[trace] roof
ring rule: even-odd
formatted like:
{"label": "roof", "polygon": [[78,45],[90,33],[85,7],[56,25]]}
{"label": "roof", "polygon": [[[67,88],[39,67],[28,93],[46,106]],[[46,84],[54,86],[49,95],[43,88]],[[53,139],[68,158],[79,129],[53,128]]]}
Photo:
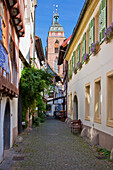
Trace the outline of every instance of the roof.
{"label": "roof", "polygon": [[42,43],[40,37],[36,36],[35,37],[35,44],[37,55],[40,60],[40,61],[44,61],[45,59],[43,50]]}
{"label": "roof", "polygon": [[69,41],[71,39],[72,35],[64,41],[61,45],[61,46],[65,47]]}
{"label": "roof", "polygon": [[66,50],[64,57],[65,58],[71,45],[76,34],[79,28],[81,22],[86,11],[89,4],[91,0],[85,0],[85,1],[84,5],[82,9],[79,17],[76,25],[74,28],[71,39],[70,38],[70,42]]}
{"label": "roof", "polygon": [[71,39],[72,35],[68,38],[61,44],[59,52],[58,61],[58,65],[59,65],[63,64],[64,56],[69,43],[70,39]]}

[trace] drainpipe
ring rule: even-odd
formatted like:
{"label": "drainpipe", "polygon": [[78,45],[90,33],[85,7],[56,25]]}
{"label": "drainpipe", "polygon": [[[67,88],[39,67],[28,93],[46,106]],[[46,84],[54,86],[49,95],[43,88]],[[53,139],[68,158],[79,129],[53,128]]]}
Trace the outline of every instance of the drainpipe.
{"label": "drainpipe", "polygon": [[34,33],[33,34],[34,38],[33,51],[33,64],[35,64],[35,32],[36,18],[36,10],[37,4],[37,0],[34,0]]}

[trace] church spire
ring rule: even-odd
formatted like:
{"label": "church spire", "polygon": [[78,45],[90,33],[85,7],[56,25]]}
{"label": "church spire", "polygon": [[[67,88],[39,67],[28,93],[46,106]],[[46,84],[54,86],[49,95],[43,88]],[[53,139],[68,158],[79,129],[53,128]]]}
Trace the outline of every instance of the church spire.
{"label": "church spire", "polygon": [[[55,13],[53,9],[53,15],[52,24],[50,28],[49,32],[55,32],[53,33],[58,32],[64,32],[62,25],[59,24],[59,15],[57,11],[57,9],[58,5],[56,5]],[[55,7],[55,5],[52,6]],[[63,35],[64,35],[64,34],[63,33]]]}

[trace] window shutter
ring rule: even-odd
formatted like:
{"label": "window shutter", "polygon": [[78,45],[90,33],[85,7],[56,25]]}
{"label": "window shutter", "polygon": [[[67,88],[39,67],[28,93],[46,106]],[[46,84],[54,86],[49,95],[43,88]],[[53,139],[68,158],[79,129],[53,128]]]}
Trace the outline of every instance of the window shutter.
{"label": "window shutter", "polygon": [[75,65],[75,51],[73,52],[72,63],[72,71],[74,71]]}
{"label": "window shutter", "polygon": [[69,77],[71,74],[71,59],[69,62]]}
{"label": "window shutter", "polygon": [[69,61],[68,68],[68,80],[70,77],[70,63]]}
{"label": "window shutter", "polygon": [[91,46],[94,42],[94,18],[93,18],[90,23],[89,26],[89,54],[91,54]]}
{"label": "window shutter", "polygon": [[70,68],[71,72],[71,76],[72,74],[72,58],[70,62],[70,67],[71,69]]}
{"label": "window shutter", "polygon": [[89,53],[90,55],[91,47],[91,21],[89,24]]}
{"label": "window shutter", "polygon": [[73,53],[73,71],[75,67],[75,50]]}
{"label": "window shutter", "polygon": [[99,39],[100,43],[101,43],[104,37],[104,33],[107,26],[107,4],[106,0],[102,0],[101,5],[100,3],[99,14]]}
{"label": "window shutter", "polygon": [[101,29],[102,31],[101,27],[102,28],[101,24],[102,26],[101,17],[101,8],[102,4],[100,4],[99,11],[99,41],[101,44],[102,40],[102,32]]}
{"label": "window shutter", "polygon": [[86,32],[83,37],[82,44],[82,61],[83,63],[83,58],[86,52]]}
{"label": "window shutter", "polygon": [[80,45],[79,43],[77,50],[77,64],[80,60]]}
{"label": "window shutter", "polygon": [[107,19],[106,21],[107,15],[107,11],[106,0],[102,0],[102,8],[101,12],[102,22],[102,34],[101,32],[102,36],[102,40],[104,38],[104,34],[107,24]]}

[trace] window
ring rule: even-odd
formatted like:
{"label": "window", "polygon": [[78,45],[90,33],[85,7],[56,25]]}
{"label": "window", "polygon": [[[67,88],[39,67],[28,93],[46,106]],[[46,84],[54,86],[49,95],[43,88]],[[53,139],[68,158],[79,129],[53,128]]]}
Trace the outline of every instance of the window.
{"label": "window", "polygon": [[74,71],[75,65],[75,51],[73,52],[72,61],[72,71]]}
{"label": "window", "polygon": [[55,53],[58,53],[58,48],[55,48]]}
{"label": "window", "polygon": [[6,22],[5,17],[5,13],[4,6],[2,2],[0,2],[0,14],[1,12],[0,21],[0,39],[6,48],[6,29],[5,20]]}
{"label": "window", "polygon": [[112,71],[108,73],[107,76],[107,99],[106,97],[107,103],[107,125],[113,127],[113,71]]}
{"label": "window", "polygon": [[101,105],[102,101],[101,88],[101,79],[99,78],[95,80],[94,89],[95,87],[94,98],[94,121],[97,123],[101,123]]}
{"label": "window", "polygon": [[80,62],[80,43],[77,48],[77,63]]}
{"label": "window", "polygon": [[58,33],[58,35],[61,35],[61,33]]}
{"label": "window", "polygon": [[103,41],[105,29],[106,29],[107,23],[106,18],[107,20],[107,4],[106,0],[102,0],[100,5],[99,12],[99,39],[100,43]]}
{"label": "window", "polygon": [[89,51],[89,27],[88,30],[86,32],[86,52],[88,55]]}
{"label": "window", "polygon": [[11,42],[12,34],[11,29],[11,25],[9,23],[9,52],[10,54],[11,46]]}
{"label": "window", "polygon": [[94,17],[89,24],[89,54],[91,54],[91,46],[94,42]]}
{"label": "window", "polygon": [[89,122],[90,118],[90,84],[88,83],[85,87],[85,120],[88,120]]}
{"label": "window", "polygon": [[82,61],[83,63],[83,59],[86,52],[86,34],[85,32],[82,40]]}
{"label": "window", "polygon": [[55,44],[59,44],[59,41],[57,40],[56,39]]}

